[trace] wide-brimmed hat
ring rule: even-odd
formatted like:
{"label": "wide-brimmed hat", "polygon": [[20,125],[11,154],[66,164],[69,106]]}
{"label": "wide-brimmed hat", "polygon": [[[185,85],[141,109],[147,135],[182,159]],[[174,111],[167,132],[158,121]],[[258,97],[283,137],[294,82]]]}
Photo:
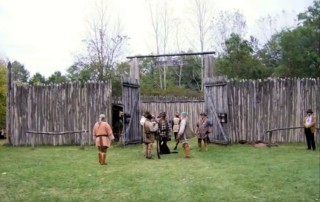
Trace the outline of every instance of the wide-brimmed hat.
{"label": "wide-brimmed hat", "polygon": [[158,115],[161,117],[166,117],[166,112],[162,112]]}
{"label": "wide-brimmed hat", "polygon": [[308,109],[307,112],[308,113],[313,113],[312,109]]}
{"label": "wide-brimmed hat", "polygon": [[148,119],[151,119],[152,117],[151,113],[148,111],[147,110],[144,114],[144,117]]}
{"label": "wide-brimmed hat", "polygon": [[208,115],[204,112],[201,112],[200,115],[206,116]]}

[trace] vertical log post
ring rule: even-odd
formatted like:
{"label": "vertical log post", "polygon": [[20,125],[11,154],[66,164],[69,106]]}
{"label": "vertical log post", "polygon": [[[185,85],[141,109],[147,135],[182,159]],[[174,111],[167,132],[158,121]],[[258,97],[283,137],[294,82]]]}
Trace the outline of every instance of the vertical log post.
{"label": "vertical log post", "polygon": [[270,131],[269,134],[269,140],[268,147],[271,147],[272,135],[272,131]]}
{"label": "vertical log post", "polygon": [[217,75],[216,69],[215,68],[214,57],[209,55],[206,55],[204,59],[205,60],[204,63],[204,78],[210,78]]}
{"label": "vertical log post", "polygon": [[139,80],[139,71],[138,60],[137,58],[133,58],[130,63],[130,76],[131,78]]}

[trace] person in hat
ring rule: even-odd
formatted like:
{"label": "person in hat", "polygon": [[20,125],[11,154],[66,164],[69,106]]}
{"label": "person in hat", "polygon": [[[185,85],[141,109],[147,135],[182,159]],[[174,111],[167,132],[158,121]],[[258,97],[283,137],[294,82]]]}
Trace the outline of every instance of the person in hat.
{"label": "person in hat", "polygon": [[167,142],[169,138],[170,129],[168,120],[166,118],[166,112],[162,112],[159,114],[160,118],[158,122],[159,134],[159,142],[160,154],[169,154],[171,153],[169,147],[167,146]]}
{"label": "person in hat", "polygon": [[206,113],[202,112],[200,115],[199,119],[196,125],[196,131],[195,131],[197,135],[198,141],[198,151],[201,151],[202,144],[202,140],[204,143],[205,151],[209,150],[208,149],[208,145],[209,139],[208,134],[212,132],[212,124],[209,120]]}
{"label": "person in hat", "polygon": [[313,113],[312,109],[308,109],[306,113],[307,113],[303,120],[304,128],[304,132],[306,137],[307,147],[308,150],[311,150],[311,148],[314,150],[316,150],[315,140],[316,124],[316,118],[313,114]]}
{"label": "person in hat", "polygon": [[179,130],[180,122],[180,117],[179,119],[180,115],[179,112],[176,112],[172,122],[173,122],[172,132],[173,130],[175,140],[177,140],[177,135]]}
{"label": "person in hat", "polygon": [[107,150],[110,146],[111,144],[111,139],[109,138],[113,137],[113,132],[110,126],[106,121],[105,116],[104,114],[100,114],[99,117],[99,121],[94,124],[92,135],[97,139],[95,141],[98,148],[99,153],[98,158],[99,156],[99,162],[101,165],[105,165],[106,164],[106,160]]}
{"label": "person in hat", "polygon": [[152,146],[155,140],[155,137],[158,130],[158,124],[154,121],[152,121],[152,116],[148,111],[144,113],[145,120],[143,124],[143,142],[145,150],[144,153],[147,159],[152,159]]}
{"label": "person in hat", "polygon": [[182,142],[181,143],[184,150],[185,159],[186,158],[190,158],[190,152],[189,141],[187,135],[187,129],[190,128],[189,121],[187,119],[187,113],[185,112],[181,112],[180,115],[181,123],[180,121],[180,126],[177,139],[176,141]]}

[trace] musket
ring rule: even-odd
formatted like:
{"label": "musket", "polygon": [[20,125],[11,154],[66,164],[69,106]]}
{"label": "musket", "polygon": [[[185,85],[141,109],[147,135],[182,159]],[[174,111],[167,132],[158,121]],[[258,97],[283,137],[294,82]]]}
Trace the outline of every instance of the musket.
{"label": "musket", "polygon": [[158,159],[162,158],[160,157],[159,146],[160,141],[159,143],[160,138],[160,134],[157,133],[157,136],[159,137],[156,138],[157,142],[156,141],[157,147],[156,147]]}
{"label": "musket", "polygon": [[177,147],[180,141],[178,140],[176,143],[175,148],[174,146],[174,150],[177,150]]}

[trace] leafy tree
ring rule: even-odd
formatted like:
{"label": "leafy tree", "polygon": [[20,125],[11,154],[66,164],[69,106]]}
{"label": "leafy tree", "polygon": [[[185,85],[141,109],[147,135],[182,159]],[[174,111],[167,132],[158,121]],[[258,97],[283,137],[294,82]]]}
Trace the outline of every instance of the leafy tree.
{"label": "leafy tree", "polygon": [[24,83],[28,81],[30,75],[29,71],[25,69],[24,65],[23,65],[17,61],[14,61],[12,64],[12,70],[11,68],[12,73],[12,77],[13,81]]}
{"label": "leafy tree", "polygon": [[60,71],[57,71],[53,73],[48,79],[47,83],[50,84],[55,84],[67,82],[67,77],[63,75],[62,74]]}
{"label": "leafy tree", "polygon": [[95,71],[90,67],[91,66],[86,64],[80,63],[76,63],[70,67],[66,70],[67,74],[66,75],[67,79],[73,81],[78,81],[82,83],[82,84],[86,82],[92,80],[96,80],[93,78],[92,71]]}
{"label": "leafy tree", "polygon": [[112,78],[112,95],[115,96],[121,96],[122,94],[122,89],[121,76],[125,75],[129,75],[130,73],[130,64],[127,62],[123,62],[119,64],[118,64],[115,70],[114,76]]}
{"label": "leafy tree", "polygon": [[320,76],[320,57],[317,51],[314,47],[314,38],[311,36],[313,35],[311,29],[308,27],[299,27],[291,31],[286,31],[281,34],[280,44],[281,48],[281,54],[280,65],[276,69],[274,73],[275,76],[295,77],[295,76],[302,77],[307,77]]}
{"label": "leafy tree", "polygon": [[5,128],[6,126],[6,99],[7,85],[6,81],[7,82],[6,76],[7,72],[6,69],[6,65],[2,62],[0,62],[0,126],[1,128]]}
{"label": "leafy tree", "polygon": [[46,82],[46,78],[42,75],[40,73],[36,73],[33,77],[30,78],[29,83],[30,84],[34,85],[45,84]]}
{"label": "leafy tree", "polygon": [[[203,89],[201,88],[202,82],[202,72],[201,67],[202,69],[201,61],[201,57],[195,56],[191,56],[193,57],[186,57],[186,63],[183,67],[182,77],[181,80],[182,86],[186,87],[184,88],[200,91]],[[175,82],[179,80],[175,78]]]}
{"label": "leafy tree", "polygon": [[270,75],[270,71],[260,62],[255,54],[255,49],[254,44],[256,40],[252,36],[250,41],[242,39],[239,35],[235,34],[231,34],[231,38],[227,39],[225,43],[226,47],[225,54],[218,58],[216,66],[219,73],[226,75],[231,78],[242,79],[255,79],[268,77]]}
{"label": "leafy tree", "polygon": [[264,64],[273,69],[273,76],[288,77],[320,77],[320,31],[319,27],[320,21],[320,1],[316,0],[306,11],[298,15],[298,19],[300,22],[299,26],[291,30],[287,29],[277,34],[273,35],[272,39],[259,51],[259,56],[263,63]]}

